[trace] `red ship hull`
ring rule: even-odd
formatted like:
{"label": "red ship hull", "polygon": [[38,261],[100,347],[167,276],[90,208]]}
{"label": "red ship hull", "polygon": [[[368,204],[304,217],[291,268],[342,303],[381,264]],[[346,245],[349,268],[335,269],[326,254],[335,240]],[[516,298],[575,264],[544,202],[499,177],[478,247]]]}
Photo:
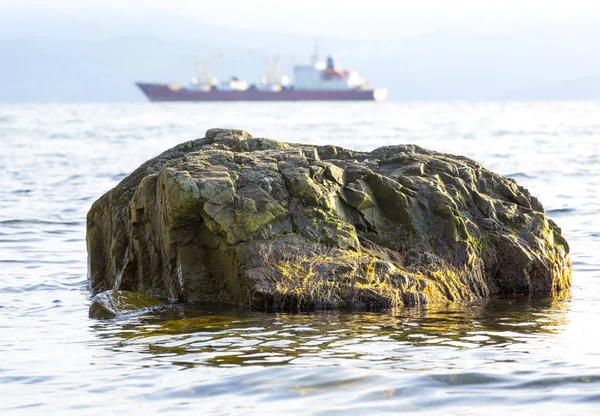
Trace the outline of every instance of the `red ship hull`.
{"label": "red ship hull", "polygon": [[310,101],[314,100],[323,101],[379,101],[386,98],[387,91],[383,89],[363,90],[345,90],[341,91],[331,90],[301,90],[287,89],[279,91],[270,91],[254,89],[239,91],[211,90],[207,91],[173,87],[167,84],[145,83],[136,84],[150,100],[163,102],[168,101]]}

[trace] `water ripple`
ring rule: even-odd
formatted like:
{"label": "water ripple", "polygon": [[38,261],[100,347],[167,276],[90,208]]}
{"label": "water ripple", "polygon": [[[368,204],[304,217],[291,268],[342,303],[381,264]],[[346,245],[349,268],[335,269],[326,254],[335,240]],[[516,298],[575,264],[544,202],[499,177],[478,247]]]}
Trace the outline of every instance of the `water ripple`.
{"label": "water ripple", "polygon": [[[503,414],[517,411],[527,414],[595,414],[600,400],[598,338],[592,324],[600,319],[600,187],[600,125],[597,120],[600,103],[347,103],[333,107],[325,103],[228,103],[222,104],[0,105],[2,151],[0,155],[0,356],[1,413],[21,413],[131,414],[131,410],[150,413],[206,413],[279,414],[283,413],[344,414],[404,413],[435,414]],[[99,322],[86,318],[89,299],[86,277],[85,220],[90,204],[147,159],[180,142],[202,136],[205,129],[217,126],[240,127],[262,137],[317,144],[329,143],[364,150],[397,143],[410,143],[475,159],[491,170],[507,175],[535,194],[562,228],[572,248],[574,289],[551,296],[510,296],[467,305],[372,312],[337,311],[306,314],[268,314],[211,304],[191,304],[124,316],[116,320]],[[118,394],[119,400],[106,400]]]}

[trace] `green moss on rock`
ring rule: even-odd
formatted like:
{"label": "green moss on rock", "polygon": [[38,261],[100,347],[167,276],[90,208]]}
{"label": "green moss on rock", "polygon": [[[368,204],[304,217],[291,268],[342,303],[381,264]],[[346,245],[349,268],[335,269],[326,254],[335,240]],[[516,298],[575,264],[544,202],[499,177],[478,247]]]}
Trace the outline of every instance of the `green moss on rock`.
{"label": "green moss on rock", "polygon": [[91,315],[106,316],[135,301],[121,301],[123,290],[149,293],[175,300],[216,300],[253,307],[302,309],[348,307],[396,307],[471,300],[502,292],[558,291],[571,285],[570,249],[558,226],[547,218],[539,201],[511,180],[492,173],[468,158],[429,151],[413,145],[386,146],[365,154],[332,146],[295,145],[257,137],[240,130],[210,129],[204,138],[184,143],[148,161],[92,205],[87,219],[87,242],[90,264],[90,282],[94,292],[103,292],[92,302]]}

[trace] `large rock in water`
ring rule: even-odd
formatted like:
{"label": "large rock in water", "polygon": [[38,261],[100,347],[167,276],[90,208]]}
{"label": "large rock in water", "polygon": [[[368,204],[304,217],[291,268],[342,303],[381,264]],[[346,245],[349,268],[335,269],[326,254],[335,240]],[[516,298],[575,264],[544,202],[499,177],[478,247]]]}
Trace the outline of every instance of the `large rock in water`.
{"label": "large rock in water", "polygon": [[86,220],[91,286],[95,292],[117,289],[144,292],[176,301],[215,300],[261,308],[289,308],[293,309],[394,306],[477,299],[491,294],[558,290],[570,287],[571,269],[568,246],[558,226],[547,218],[540,202],[512,180],[491,172],[469,158],[425,150],[413,145],[388,146],[366,153],[336,147],[289,144],[262,138],[254,138],[242,130],[211,129],[204,138],[180,144],[145,163],[92,205]]}

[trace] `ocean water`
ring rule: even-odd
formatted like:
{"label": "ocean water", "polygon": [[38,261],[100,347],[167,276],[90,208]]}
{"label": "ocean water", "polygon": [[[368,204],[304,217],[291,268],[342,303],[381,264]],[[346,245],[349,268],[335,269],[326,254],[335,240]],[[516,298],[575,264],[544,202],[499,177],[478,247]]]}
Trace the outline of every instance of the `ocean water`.
{"label": "ocean water", "polygon": [[[0,104],[0,414],[136,414],[140,413],[259,414],[372,414],[376,413],[453,414],[600,414],[600,102],[384,103],[286,103],[19,105]],[[88,319],[89,293],[86,278],[85,217],[91,203],[144,161],[177,143],[199,137],[210,127],[241,127],[254,135],[286,141],[336,145],[363,150],[399,143],[412,143],[435,150],[470,156],[490,169],[515,179],[543,201],[549,216],[559,224],[571,246],[574,272],[572,289],[552,296],[513,296],[489,299],[475,304],[365,312],[264,313],[214,305],[177,306],[150,313],[137,313],[106,321]]]}

